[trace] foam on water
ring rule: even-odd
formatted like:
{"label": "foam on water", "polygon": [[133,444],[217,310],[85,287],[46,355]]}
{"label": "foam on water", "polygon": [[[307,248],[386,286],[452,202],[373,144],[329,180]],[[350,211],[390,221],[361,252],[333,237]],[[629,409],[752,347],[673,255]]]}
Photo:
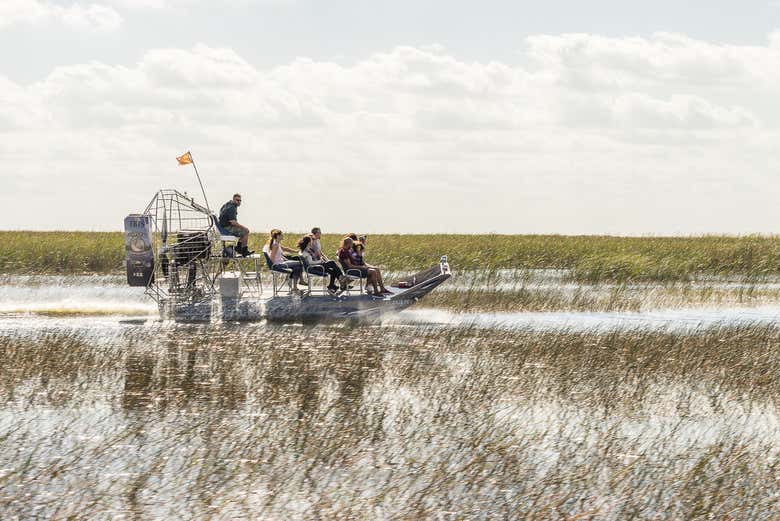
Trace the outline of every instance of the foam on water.
{"label": "foam on water", "polygon": [[121,277],[101,276],[70,276],[68,277],[5,277],[0,285],[0,313],[77,314],[118,314],[123,315],[156,314],[157,308],[153,301],[144,295],[143,288],[129,288]]}
{"label": "foam on water", "polygon": [[[452,327],[471,327],[484,329],[514,330],[518,329],[574,331],[606,331],[640,329],[654,330],[694,331],[708,328],[753,325],[772,325],[780,323],[780,306],[769,305],[758,307],[679,308],[640,312],[507,312],[461,313],[414,307],[385,322],[388,324],[437,325]],[[106,319],[116,321],[116,316],[157,316],[156,304],[144,294],[143,288],[127,287],[123,277],[111,276],[15,276],[0,278],[0,312],[7,322],[14,314],[16,319],[22,319],[24,314],[51,315],[111,315]]]}
{"label": "foam on water", "polygon": [[647,312],[536,312],[494,313],[457,313],[431,309],[411,309],[402,312],[389,322],[409,324],[435,324],[450,327],[466,327],[482,329],[514,330],[523,329],[545,331],[598,332],[608,332],[618,330],[650,330],[688,332],[719,327],[752,326],[766,326],[780,324],[780,306],[766,306],[765,307],[700,309],[682,309]]}

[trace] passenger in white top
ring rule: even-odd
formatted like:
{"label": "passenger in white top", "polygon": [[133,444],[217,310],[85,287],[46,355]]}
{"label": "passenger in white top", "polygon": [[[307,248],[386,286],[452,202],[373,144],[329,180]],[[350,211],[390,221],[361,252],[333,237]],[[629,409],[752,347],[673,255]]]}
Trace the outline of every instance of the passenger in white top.
{"label": "passenger in white top", "polygon": [[309,236],[311,239],[311,243],[308,249],[310,250],[315,260],[320,260],[329,261],[330,259],[322,253],[321,245],[320,241],[321,237],[321,229],[318,227],[313,227]]}
{"label": "passenger in white top", "polygon": [[282,231],[277,229],[272,229],[268,240],[261,251],[268,256],[271,265],[271,269],[288,269],[292,270],[290,274],[293,291],[298,291],[297,285],[303,269],[301,262],[294,260],[288,260],[284,258],[283,253],[295,254],[295,251],[282,245],[283,235]]}

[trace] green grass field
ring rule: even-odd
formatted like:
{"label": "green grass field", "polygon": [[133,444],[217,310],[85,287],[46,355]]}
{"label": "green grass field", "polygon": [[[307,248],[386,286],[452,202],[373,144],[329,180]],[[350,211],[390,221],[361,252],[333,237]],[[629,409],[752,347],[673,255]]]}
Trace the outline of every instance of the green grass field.
{"label": "green grass field", "polygon": [[[615,281],[681,281],[697,276],[720,275],[754,278],[780,274],[780,237],[771,236],[630,237],[534,235],[409,235],[386,234],[369,236],[367,256],[369,262],[393,271],[419,269],[430,266],[442,254],[448,254],[453,270],[540,269],[571,269],[573,278],[582,282]],[[118,232],[12,232],[0,232],[0,272],[8,274],[28,274],[121,273],[123,269],[124,248],[122,234]],[[323,246],[326,253],[335,253],[339,235],[323,236]],[[250,246],[258,251],[264,237],[254,234]],[[297,235],[289,232],[286,243],[294,247]]]}

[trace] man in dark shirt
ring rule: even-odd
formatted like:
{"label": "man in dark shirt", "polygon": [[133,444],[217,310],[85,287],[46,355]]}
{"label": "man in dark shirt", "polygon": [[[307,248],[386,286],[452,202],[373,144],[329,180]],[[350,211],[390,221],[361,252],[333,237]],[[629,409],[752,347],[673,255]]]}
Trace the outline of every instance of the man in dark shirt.
{"label": "man in dark shirt", "polygon": [[240,194],[236,193],[231,200],[226,203],[221,207],[219,217],[219,225],[223,228],[230,234],[240,238],[235,251],[244,256],[249,256],[255,252],[248,250],[249,229],[245,226],[241,225],[237,220],[237,210],[241,203],[242,199]]}

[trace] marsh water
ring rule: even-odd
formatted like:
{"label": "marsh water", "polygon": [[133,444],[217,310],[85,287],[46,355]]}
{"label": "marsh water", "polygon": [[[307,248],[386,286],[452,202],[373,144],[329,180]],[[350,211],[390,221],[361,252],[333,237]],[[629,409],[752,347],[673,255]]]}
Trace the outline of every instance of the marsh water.
{"label": "marsh water", "polygon": [[581,285],[556,272],[461,275],[412,308],[380,323],[315,325],[255,323],[176,324],[157,320],[155,305],[117,276],[5,277],[0,280],[0,518],[7,519],[413,519],[589,518],[600,519],[766,519],[780,516],[780,284],[776,281],[707,280],[675,285]]}

